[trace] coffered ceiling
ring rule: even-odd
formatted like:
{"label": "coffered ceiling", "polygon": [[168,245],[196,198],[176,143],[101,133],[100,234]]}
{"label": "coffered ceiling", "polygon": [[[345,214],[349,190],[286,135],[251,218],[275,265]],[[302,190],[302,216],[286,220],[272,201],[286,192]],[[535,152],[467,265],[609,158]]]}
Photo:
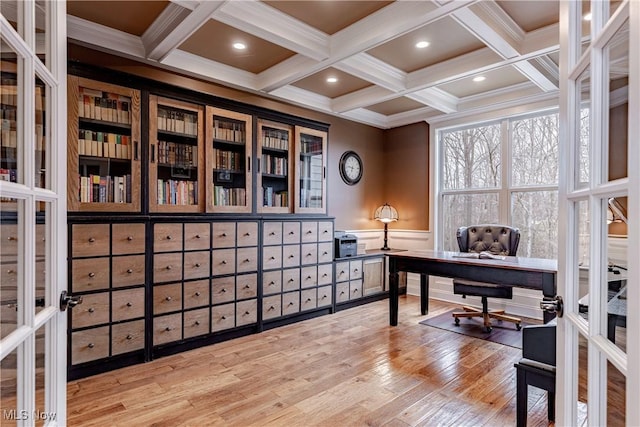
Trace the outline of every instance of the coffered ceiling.
{"label": "coffered ceiling", "polygon": [[[152,1],[74,1],[67,2],[69,40],[73,42],[210,81],[260,94],[382,128],[390,128],[424,120],[430,121],[454,114],[469,114],[483,109],[548,99],[558,96],[558,0],[534,1],[456,0],[385,1],[311,0],[298,1],[268,0],[197,1],[191,0]],[[244,43],[245,50],[234,50],[233,43]],[[427,47],[416,48],[419,41],[429,42]],[[326,81],[330,76],[338,80],[332,83]]]}

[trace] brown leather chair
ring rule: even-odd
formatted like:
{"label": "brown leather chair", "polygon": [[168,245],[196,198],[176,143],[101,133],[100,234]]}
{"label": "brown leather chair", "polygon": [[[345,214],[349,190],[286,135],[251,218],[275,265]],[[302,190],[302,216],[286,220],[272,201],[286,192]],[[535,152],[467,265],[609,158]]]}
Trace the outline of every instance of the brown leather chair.
{"label": "brown leather chair", "polygon": [[[520,233],[518,229],[510,226],[491,224],[483,224],[463,227],[458,228],[456,236],[460,252],[488,252],[494,255],[509,256],[515,256],[520,240]],[[495,298],[512,299],[512,287],[490,283],[459,279],[453,279],[454,294],[466,296],[481,296],[482,310],[467,306],[463,306],[464,311],[452,313],[456,325],[460,325],[460,318],[482,317],[484,321],[484,327],[488,333],[492,331],[491,318],[515,323],[517,330],[521,330],[521,319],[503,314],[505,310],[488,310],[488,298]]]}

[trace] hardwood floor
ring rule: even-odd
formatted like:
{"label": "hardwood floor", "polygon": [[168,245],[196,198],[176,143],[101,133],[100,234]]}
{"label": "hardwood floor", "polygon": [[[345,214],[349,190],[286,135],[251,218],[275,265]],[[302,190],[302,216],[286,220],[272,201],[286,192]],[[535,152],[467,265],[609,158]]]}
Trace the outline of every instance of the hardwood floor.
{"label": "hardwood floor", "polygon": [[[426,316],[420,316],[418,297],[407,296],[400,299],[399,326],[388,326],[388,301],[384,300],[325,316],[156,360],[150,362],[68,383],[68,425],[73,426],[201,426],[210,425],[243,426],[255,425],[266,426],[349,426],[515,425],[515,370],[512,365],[522,356],[519,349],[501,345],[418,324]],[[546,393],[536,388],[529,388],[529,426],[546,425]],[[429,317],[453,308],[451,304],[431,300]]]}

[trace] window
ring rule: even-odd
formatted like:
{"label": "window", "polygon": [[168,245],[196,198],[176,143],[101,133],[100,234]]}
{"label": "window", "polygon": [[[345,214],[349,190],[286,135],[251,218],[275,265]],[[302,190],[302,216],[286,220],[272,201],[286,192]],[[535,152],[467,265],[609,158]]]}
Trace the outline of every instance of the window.
{"label": "window", "polygon": [[482,223],[499,223],[510,224],[521,229],[521,239],[518,254],[522,256],[545,258],[557,258],[558,208],[558,113],[547,113],[507,119],[496,122],[484,123],[465,128],[445,129],[438,132],[441,157],[439,198],[440,226],[440,247],[445,250],[458,250],[455,234],[459,226]]}

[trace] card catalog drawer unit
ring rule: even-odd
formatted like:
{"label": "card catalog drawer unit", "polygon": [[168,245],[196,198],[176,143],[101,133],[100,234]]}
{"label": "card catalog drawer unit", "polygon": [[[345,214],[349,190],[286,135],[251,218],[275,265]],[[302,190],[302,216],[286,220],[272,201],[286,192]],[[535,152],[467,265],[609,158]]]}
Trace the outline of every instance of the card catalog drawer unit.
{"label": "card catalog drawer unit", "polygon": [[174,314],[154,317],[153,322],[153,341],[154,345],[158,345],[180,340],[182,337],[182,314],[179,313]]}
{"label": "card catalog drawer unit", "polygon": [[211,324],[212,332],[217,332],[233,328],[235,325],[235,303],[227,303],[229,304],[220,305],[212,307]]}
{"label": "card catalog drawer unit", "polygon": [[75,329],[102,324],[109,322],[110,313],[109,296],[109,292],[103,292],[101,293],[85,295],[83,297],[83,303],[75,307],[71,313],[72,317],[72,328]]}
{"label": "card catalog drawer unit", "polygon": [[183,225],[180,223],[158,223],[154,225],[154,246],[153,248],[154,252],[162,252],[181,251],[183,248]]}
{"label": "card catalog drawer unit", "polygon": [[71,276],[72,284],[71,288],[74,293],[100,290],[109,288],[110,269],[108,256],[101,258],[94,258],[74,259],[71,263]]}
{"label": "card catalog drawer unit", "polygon": [[135,254],[145,253],[145,224],[139,223],[129,223],[127,224],[113,224],[111,233],[112,249],[112,255]]}
{"label": "card catalog drawer unit", "polygon": [[197,310],[186,311],[184,314],[184,319],[183,338],[189,338],[209,333],[209,317],[210,319],[209,309],[199,309]]}
{"label": "card catalog drawer unit", "polygon": [[109,224],[74,224],[72,227],[72,257],[87,257],[104,256],[109,255],[110,249],[110,228]]}
{"label": "card catalog drawer unit", "polygon": [[188,251],[191,250],[208,250],[211,246],[210,237],[211,235],[209,223],[186,223],[184,226],[184,249]]}
{"label": "card catalog drawer unit", "polygon": [[235,276],[224,277],[216,278],[212,279],[212,303],[217,304],[229,302],[235,300]]}
{"label": "card catalog drawer unit", "polygon": [[212,246],[214,248],[230,248],[235,247],[236,243],[236,222],[217,222],[212,224],[213,235]]}
{"label": "card catalog drawer unit", "polygon": [[78,364],[108,357],[109,355],[109,326],[103,326],[103,327],[74,332],[72,333],[71,360],[71,364]]}
{"label": "card catalog drawer unit", "polygon": [[154,254],[154,262],[153,279],[155,284],[156,283],[178,281],[182,279],[182,252],[176,253],[166,253]]}
{"label": "card catalog drawer unit", "polygon": [[144,333],[145,327],[144,320],[138,320],[134,321],[116,324],[112,325],[112,355],[116,355],[144,349]]}
{"label": "card catalog drawer unit", "polygon": [[185,309],[207,306],[210,301],[210,283],[208,279],[195,281],[184,282],[183,286],[184,292],[184,297],[183,304]]}
{"label": "card catalog drawer unit", "polygon": [[238,222],[237,225],[236,239],[236,243],[237,247],[257,246],[258,242],[258,222]]}
{"label": "card catalog drawer unit", "polygon": [[240,301],[236,302],[236,326],[243,326],[253,324],[257,322],[257,300],[253,299],[252,300]]}
{"label": "card catalog drawer unit", "polygon": [[144,317],[145,307],[145,288],[136,288],[132,289],[115,291],[112,294],[112,322],[121,321],[131,319]]}
{"label": "card catalog drawer unit", "polygon": [[119,287],[139,285],[144,285],[145,281],[145,255],[131,255],[127,256],[118,256],[112,258],[111,278],[113,287]]}
{"label": "card catalog drawer unit", "polygon": [[236,276],[236,298],[239,300],[257,297],[257,272],[252,274],[244,274]]}

